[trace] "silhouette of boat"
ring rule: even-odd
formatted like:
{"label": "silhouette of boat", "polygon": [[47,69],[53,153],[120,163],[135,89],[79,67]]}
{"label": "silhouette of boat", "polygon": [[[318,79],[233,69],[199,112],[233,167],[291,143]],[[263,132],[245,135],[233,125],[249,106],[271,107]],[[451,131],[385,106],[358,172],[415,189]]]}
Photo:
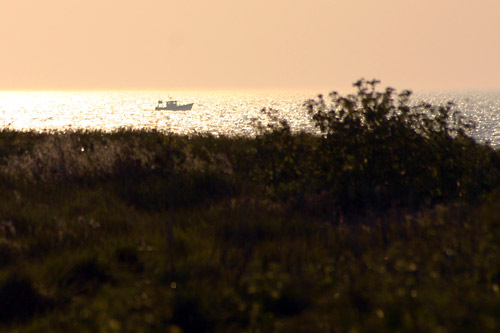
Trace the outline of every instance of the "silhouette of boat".
{"label": "silhouette of boat", "polygon": [[192,107],[194,103],[184,104],[178,104],[178,102],[173,100],[162,102],[164,101],[160,100],[159,99],[158,104],[155,108],[155,110],[171,110],[175,111],[186,110],[191,110]]}

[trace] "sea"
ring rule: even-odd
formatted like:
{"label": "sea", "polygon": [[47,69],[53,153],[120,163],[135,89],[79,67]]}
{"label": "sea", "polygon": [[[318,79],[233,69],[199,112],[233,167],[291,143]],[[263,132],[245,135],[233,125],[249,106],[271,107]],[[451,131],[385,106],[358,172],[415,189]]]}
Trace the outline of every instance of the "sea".
{"label": "sea", "polygon": [[[182,134],[205,133],[234,136],[239,135],[251,136],[257,134],[257,124],[266,122],[267,118],[261,111],[265,108],[277,110],[281,116],[289,121],[293,130],[313,131],[314,127],[304,105],[307,100],[316,98],[319,92],[327,96],[329,92],[297,91],[260,91],[256,90],[238,91],[187,91],[0,91],[0,127],[24,131],[40,131],[95,130],[111,131],[123,128],[138,129],[154,129],[165,132]],[[471,134],[480,142],[487,143],[495,147],[500,147],[500,90],[496,91],[475,91],[414,93],[412,101],[416,103],[423,101],[436,105],[443,105],[450,101],[455,103],[455,108],[477,125]],[[177,100],[180,104],[195,103],[191,111],[154,111],[158,100]]]}

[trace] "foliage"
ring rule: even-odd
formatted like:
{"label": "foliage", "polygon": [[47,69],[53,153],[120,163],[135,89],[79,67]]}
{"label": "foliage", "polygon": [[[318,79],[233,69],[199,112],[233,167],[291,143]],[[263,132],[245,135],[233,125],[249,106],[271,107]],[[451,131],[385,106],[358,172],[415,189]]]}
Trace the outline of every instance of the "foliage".
{"label": "foliage", "polygon": [[261,134],[257,137],[258,147],[256,173],[268,176],[266,181],[275,188],[287,188],[292,190],[287,193],[303,209],[318,211],[319,206],[328,215],[335,214],[339,215],[384,211],[393,207],[408,207],[413,209],[423,206],[459,199],[472,200],[496,187],[500,180],[498,154],[489,147],[477,143],[467,133],[474,124],[468,121],[449,103],[443,106],[434,106],[427,103],[411,104],[411,91],[404,91],[398,94],[391,87],[379,92],[376,88],[378,81],[360,80],[354,84],[357,93],[343,96],[334,91],[330,95],[331,100],[329,105],[320,94],[317,99],[306,102],[306,107],[319,133],[317,139],[301,140],[301,134],[292,134],[286,120],[281,120],[274,114],[267,128],[261,127]]}

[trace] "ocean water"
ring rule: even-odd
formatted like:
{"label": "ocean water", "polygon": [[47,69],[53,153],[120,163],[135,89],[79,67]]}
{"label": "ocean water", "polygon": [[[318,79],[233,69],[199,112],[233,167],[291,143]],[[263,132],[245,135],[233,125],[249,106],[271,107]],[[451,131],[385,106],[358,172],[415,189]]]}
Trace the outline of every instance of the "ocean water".
{"label": "ocean water", "polygon": [[[304,128],[310,125],[303,106],[304,101],[316,96],[312,93],[302,92],[264,91],[177,91],[173,93],[157,91],[122,91],[113,92],[105,91],[83,92],[57,91],[17,92],[0,92],[0,126],[21,130],[41,130],[95,129],[110,130],[126,127],[138,129],[143,128],[154,128],[164,131],[176,133],[205,133],[233,135],[250,135],[255,133],[255,122],[264,117],[260,111],[265,107],[281,110],[295,128]],[[195,103],[191,111],[154,111],[158,99],[166,100],[173,99],[181,103]]]}
{"label": "ocean water", "polygon": [[[279,110],[284,117],[288,119],[293,129],[313,130],[313,127],[304,106],[304,101],[317,97],[317,92],[307,91],[178,91],[172,92],[156,91],[0,91],[0,126],[18,130],[59,131],[75,129],[91,129],[112,130],[120,128],[155,128],[162,131],[185,134],[194,133],[211,133],[217,135],[252,135],[256,133],[256,121],[265,121],[264,115],[260,112],[264,107]],[[424,101],[437,105],[452,101],[463,114],[476,122],[477,126],[472,135],[482,142],[488,142],[494,146],[500,146],[500,91],[478,91],[474,92],[437,92],[414,95],[413,101]],[[154,111],[158,99],[174,99],[182,103],[195,103],[191,111]]]}
{"label": "ocean water", "polygon": [[500,91],[469,91],[467,92],[439,92],[420,94],[415,94],[415,100],[424,101],[428,102],[434,105],[442,105],[450,101],[456,104],[454,108],[460,112],[469,119],[475,122],[476,127],[471,134],[479,141],[496,147],[500,146]]}

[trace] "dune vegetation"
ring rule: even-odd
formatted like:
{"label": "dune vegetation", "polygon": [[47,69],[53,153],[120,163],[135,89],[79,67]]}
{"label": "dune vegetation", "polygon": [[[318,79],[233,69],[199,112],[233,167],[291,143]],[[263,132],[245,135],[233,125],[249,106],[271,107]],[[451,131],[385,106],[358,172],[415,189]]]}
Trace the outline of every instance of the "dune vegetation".
{"label": "dune vegetation", "polygon": [[500,151],[475,141],[468,133],[472,125],[451,105],[411,104],[409,91],[379,90],[377,81],[360,81],[355,83],[352,95],[329,94],[306,102],[305,107],[318,131],[314,133],[294,132],[276,110],[263,110],[270,122],[259,124],[256,137],[231,137],[202,134],[187,136],[164,133],[156,130],[80,131],[57,133],[20,132],[7,129],[0,130],[0,330],[22,332],[271,332],[382,332],[405,331],[448,332],[496,331],[500,330]]}

